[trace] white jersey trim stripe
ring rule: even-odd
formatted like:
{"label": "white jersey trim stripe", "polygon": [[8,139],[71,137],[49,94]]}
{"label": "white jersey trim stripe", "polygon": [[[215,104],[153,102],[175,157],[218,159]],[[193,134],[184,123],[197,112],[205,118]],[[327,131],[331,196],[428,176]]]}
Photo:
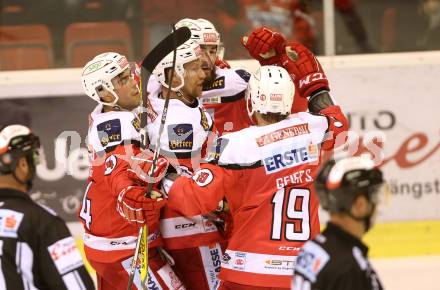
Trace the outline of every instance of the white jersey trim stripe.
{"label": "white jersey trim stripe", "polygon": [[160,229],[161,233],[164,238],[168,238],[183,237],[198,234],[209,233],[217,231],[217,227],[210,221],[206,218],[200,215],[189,217],[184,217],[166,218],[160,220]]}
{"label": "white jersey trim stripe", "polygon": [[[123,250],[130,249],[135,249],[137,237],[135,236],[128,236],[116,238],[108,238],[100,237],[85,233],[83,236],[84,245],[88,247],[96,250],[105,251]],[[159,232],[157,231],[148,236],[148,242],[151,242],[155,240],[159,237]]]}
{"label": "white jersey trim stripe", "polygon": [[258,274],[279,275],[292,276],[294,267],[296,262],[296,256],[287,256],[277,255],[261,254],[246,252],[226,250],[226,255],[227,259],[222,259],[222,268],[237,271],[254,273]]}

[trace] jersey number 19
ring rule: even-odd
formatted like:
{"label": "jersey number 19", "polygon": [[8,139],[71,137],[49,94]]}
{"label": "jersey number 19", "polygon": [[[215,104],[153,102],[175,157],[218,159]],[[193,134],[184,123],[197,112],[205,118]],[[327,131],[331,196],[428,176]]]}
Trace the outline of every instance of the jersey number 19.
{"label": "jersey number 19", "polygon": [[[285,188],[277,191],[272,198],[273,210],[271,236],[271,240],[281,240],[283,231],[286,240],[291,241],[305,241],[310,239],[310,226],[309,209],[310,191],[306,189]],[[284,206],[286,202],[288,206]]]}

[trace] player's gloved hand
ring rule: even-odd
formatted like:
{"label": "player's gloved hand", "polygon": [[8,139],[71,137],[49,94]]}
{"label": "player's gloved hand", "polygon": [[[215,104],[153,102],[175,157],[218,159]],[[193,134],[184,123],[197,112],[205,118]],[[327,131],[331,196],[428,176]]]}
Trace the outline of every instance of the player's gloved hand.
{"label": "player's gloved hand", "polygon": [[248,51],[251,56],[259,61],[261,65],[270,65],[275,64],[279,62],[280,58],[285,51],[285,45],[286,41],[283,35],[277,32],[275,32],[266,27],[256,28],[248,37],[242,37],[241,41],[243,45]]}
{"label": "player's gloved hand", "polygon": [[220,68],[223,69],[227,69],[231,68],[228,62],[217,57],[215,61],[215,66]]}
{"label": "player's gloved hand", "polygon": [[319,62],[311,51],[302,44],[295,42],[289,42],[285,48],[285,52],[281,55],[280,60],[277,64],[285,68],[291,76],[301,97],[309,97],[314,93],[321,90],[330,90],[327,78]]}
{"label": "player's gloved hand", "polygon": [[120,192],[117,199],[117,204],[116,208],[119,214],[130,223],[136,226],[140,227],[144,225],[152,226],[159,221],[160,213],[161,208],[165,205],[166,201],[162,198],[162,194],[156,190],[151,191],[150,197],[144,197],[146,189],[145,187],[133,186],[129,186]]}
{"label": "player's gloved hand", "polygon": [[248,37],[242,37],[242,43],[248,50],[251,56],[258,60],[261,65],[276,65],[284,67],[290,74],[298,90],[300,96],[304,97],[308,97],[315,92],[322,90],[330,90],[327,78],[319,62],[311,51],[303,45],[297,42],[286,42],[284,38],[280,33],[274,32],[265,27],[255,29]]}
{"label": "player's gloved hand", "polygon": [[150,151],[144,152],[132,157],[130,161],[130,169],[126,170],[128,171],[129,178],[144,186],[149,183],[158,183],[165,175],[167,171],[169,164],[168,160],[165,158],[160,156],[158,158],[153,172],[151,172],[153,169],[153,154]]}

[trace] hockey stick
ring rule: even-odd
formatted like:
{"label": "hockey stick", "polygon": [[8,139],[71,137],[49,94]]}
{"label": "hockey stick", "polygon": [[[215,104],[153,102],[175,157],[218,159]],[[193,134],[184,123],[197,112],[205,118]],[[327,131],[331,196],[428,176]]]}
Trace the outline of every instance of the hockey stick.
{"label": "hockey stick", "polygon": [[[142,62],[141,83],[141,91],[144,109],[141,115],[141,144],[143,149],[148,148],[148,136],[146,127],[147,123],[147,106],[148,102],[147,85],[153,70],[165,56],[174,51],[173,62],[173,72],[175,67],[176,48],[191,38],[191,31],[186,27],[182,27],[176,30],[173,24],[173,32],[164,39],[146,56]],[[148,268],[148,228],[144,226],[139,229],[139,231],[134,254],[132,262],[130,266],[129,279],[127,289],[132,290],[132,288],[137,262],[140,252],[142,252],[141,271],[141,280],[142,288],[144,288],[145,283],[144,283],[147,278]],[[158,142],[160,141],[166,117],[168,107],[170,90],[168,90],[164,106],[158,138]],[[160,146],[156,146],[153,159],[152,166],[150,173],[154,172],[159,154],[159,150]],[[147,187],[146,196],[150,195],[153,183],[150,182]]]}

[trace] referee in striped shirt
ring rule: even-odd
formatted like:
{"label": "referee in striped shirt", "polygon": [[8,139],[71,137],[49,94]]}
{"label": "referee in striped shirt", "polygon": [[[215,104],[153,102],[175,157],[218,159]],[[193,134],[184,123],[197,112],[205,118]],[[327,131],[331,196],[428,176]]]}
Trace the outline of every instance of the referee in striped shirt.
{"label": "referee in striped shirt", "polygon": [[38,159],[39,139],[32,133],[28,127],[20,125],[10,125],[0,130],[0,290],[29,290],[33,289],[82,290],[95,289],[93,282],[84,265],[81,256],[69,231],[64,221],[50,209],[41,206],[32,201],[28,193],[32,185]]}

